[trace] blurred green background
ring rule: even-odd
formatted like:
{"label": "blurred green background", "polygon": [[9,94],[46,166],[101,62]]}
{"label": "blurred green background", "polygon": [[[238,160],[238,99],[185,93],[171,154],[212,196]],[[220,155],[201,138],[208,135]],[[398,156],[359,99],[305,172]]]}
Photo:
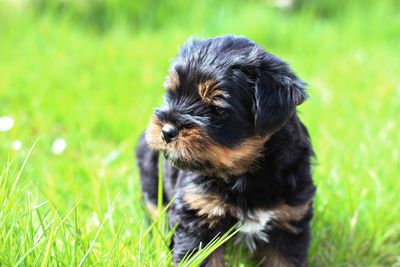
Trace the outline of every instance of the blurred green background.
{"label": "blurred green background", "polygon": [[[45,0],[0,0],[0,125],[0,193],[0,266],[30,265],[170,266],[170,255],[165,237],[170,233],[162,222],[155,226],[149,226],[140,198],[140,190],[133,152],[137,138],[146,126],[153,109],[161,103],[163,91],[162,84],[170,63],[182,43],[191,36],[208,37],[231,33],[245,36],[255,41],[268,51],[285,59],[303,80],[308,81],[310,98],[299,109],[301,118],[309,128],[318,159],[313,175],[318,188],[313,226],[314,239],[310,251],[310,266],[400,266],[400,130],[400,2],[395,0],[367,1],[301,0],[201,1]],[[227,259],[231,266],[251,266],[247,253],[239,248],[233,248]],[[29,159],[23,164],[29,149],[37,142]]]}

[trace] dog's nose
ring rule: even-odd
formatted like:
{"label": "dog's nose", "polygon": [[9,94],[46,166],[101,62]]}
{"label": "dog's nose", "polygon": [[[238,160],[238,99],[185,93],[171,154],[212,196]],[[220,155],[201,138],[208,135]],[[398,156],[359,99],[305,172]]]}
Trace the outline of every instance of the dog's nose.
{"label": "dog's nose", "polygon": [[175,126],[174,126],[170,124],[167,124],[162,127],[162,136],[165,142],[168,143],[169,143],[177,137],[178,132]]}

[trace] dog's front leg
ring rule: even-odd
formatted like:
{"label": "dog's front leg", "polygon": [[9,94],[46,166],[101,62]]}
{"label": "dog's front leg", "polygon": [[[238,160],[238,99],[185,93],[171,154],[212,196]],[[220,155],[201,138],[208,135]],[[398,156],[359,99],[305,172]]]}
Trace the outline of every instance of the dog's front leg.
{"label": "dog's front leg", "polygon": [[[199,247],[204,248],[214,237],[223,235],[222,230],[208,225],[204,223],[204,218],[200,218],[196,214],[189,210],[181,210],[177,211],[175,206],[170,210],[169,217],[171,226],[178,224],[174,233],[172,248],[173,248],[173,257],[174,265],[177,266],[187,254],[198,251]],[[220,247],[211,254],[200,266],[209,267],[223,267],[225,264],[222,247]]]}

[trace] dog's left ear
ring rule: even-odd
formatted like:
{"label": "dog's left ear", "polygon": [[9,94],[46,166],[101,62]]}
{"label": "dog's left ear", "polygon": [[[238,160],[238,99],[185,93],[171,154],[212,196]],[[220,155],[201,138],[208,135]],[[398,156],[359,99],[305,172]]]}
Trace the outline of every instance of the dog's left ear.
{"label": "dog's left ear", "polygon": [[266,53],[263,58],[259,67],[256,79],[254,96],[255,98],[255,103],[254,107],[255,111],[255,127],[257,132],[261,135],[269,134],[279,130],[295,111],[297,105],[301,104],[307,97],[305,82],[301,81],[291,70],[287,64],[278,58]]}

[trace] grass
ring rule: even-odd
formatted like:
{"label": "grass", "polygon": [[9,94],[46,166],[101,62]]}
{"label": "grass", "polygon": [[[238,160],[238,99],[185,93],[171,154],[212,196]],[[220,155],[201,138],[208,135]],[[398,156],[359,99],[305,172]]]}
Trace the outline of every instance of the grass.
{"label": "grass", "polygon": [[[150,225],[140,198],[140,190],[133,149],[154,108],[162,102],[162,81],[178,48],[190,35],[211,36],[228,33],[243,34],[258,42],[266,49],[289,61],[300,76],[309,83],[310,99],[300,107],[301,117],[309,128],[318,158],[314,176],[318,189],[313,227],[313,241],[310,251],[310,266],[400,266],[400,159],[400,118],[400,65],[398,61],[400,42],[400,21],[395,2],[386,1],[339,3],[331,2],[337,13],[325,18],[310,7],[289,11],[278,10],[257,1],[248,1],[238,6],[223,3],[215,10],[200,2],[193,7],[185,5],[174,18],[166,12],[162,13],[155,24],[133,27],[128,20],[116,20],[100,32],[88,22],[77,20],[67,15],[58,16],[52,10],[34,15],[30,7],[12,6],[6,2],[0,3],[0,116],[10,115],[16,123],[11,130],[0,134],[0,266],[56,266],[126,265],[133,266],[170,266],[171,255],[167,245],[172,232],[168,230],[165,215]],[[234,266],[249,266],[247,253],[238,247],[231,247],[227,260]],[[52,153],[51,146],[58,137],[67,140],[66,150],[58,156]],[[14,140],[22,141],[22,148],[16,152],[11,145]],[[195,265],[199,258],[187,261]]]}

